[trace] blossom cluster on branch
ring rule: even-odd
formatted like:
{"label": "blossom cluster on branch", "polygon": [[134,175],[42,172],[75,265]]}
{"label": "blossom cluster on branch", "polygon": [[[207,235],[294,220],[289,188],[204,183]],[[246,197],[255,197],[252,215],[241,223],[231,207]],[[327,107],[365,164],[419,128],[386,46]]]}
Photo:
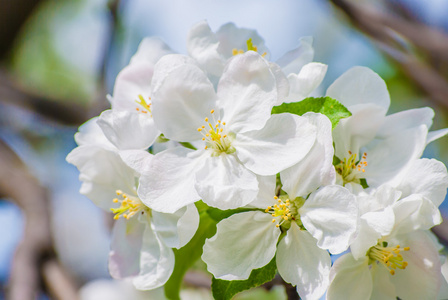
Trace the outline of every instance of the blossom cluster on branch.
{"label": "blossom cluster on branch", "polygon": [[[66,158],[80,170],[81,192],[101,208],[113,212],[115,221],[109,261],[110,274],[115,278],[131,278],[137,289],[152,289],[164,286],[168,298],[177,299],[183,276],[196,259],[202,258],[213,277],[212,290],[215,299],[229,299],[238,292],[271,281],[278,271],[284,281],[293,284],[302,299],[319,299],[325,294],[330,299],[447,299],[448,285],[442,271],[446,268],[439,243],[429,229],[442,221],[438,207],[444,200],[448,185],[448,174],[444,164],[434,159],[420,158],[427,144],[447,134],[448,130],[429,131],[435,112],[427,107],[386,115],[391,101],[385,82],[373,71],[364,67],[351,68],[337,79],[321,97],[309,97],[321,83],[327,70],[326,65],[312,61],[314,53],[311,38],[301,38],[299,46],[273,62],[263,40],[256,31],[225,24],[215,33],[204,20],[192,27],[187,38],[188,55],[176,54],[160,39],[144,38],[129,64],[118,74],[110,101],[112,107],[81,126],[75,136],[78,146]],[[345,253],[332,264],[330,255]]]}

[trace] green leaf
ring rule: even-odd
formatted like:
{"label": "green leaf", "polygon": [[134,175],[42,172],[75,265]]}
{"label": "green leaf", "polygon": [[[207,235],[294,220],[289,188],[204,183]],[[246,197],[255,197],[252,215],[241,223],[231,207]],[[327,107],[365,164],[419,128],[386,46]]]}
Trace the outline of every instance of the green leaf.
{"label": "green leaf", "polygon": [[259,209],[242,208],[226,210],[222,210],[215,208],[209,208],[207,211],[210,217],[214,219],[217,222],[221,221],[221,220],[229,217],[234,214],[239,213],[256,210],[258,210]]}
{"label": "green leaf", "polygon": [[[175,257],[175,266],[171,276],[165,285],[165,296],[169,299],[176,300],[180,300],[179,294],[183,278],[187,270],[194,264],[196,260],[200,258],[202,254],[202,248],[206,239],[211,237],[215,234],[217,221],[216,221],[205,211],[200,212],[200,221],[198,229],[194,236],[189,243],[180,249],[173,249]],[[201,210],[202,207],[198,209]]]}
{"label": "green leaf", "polygon": [[291,103],[284,103],[279,106],[275,106],[272,110],[272,114],[276,114],[288,112],[293,114],[302,115],[307,112],[311,112],[320,113],[326,115],[330,119],[333,129],[337,125],[340,119],[345,118],[351,116],[351,112],[344,106],[341,103],[334,99],[329,97],[321,97],[319,98],[309,97],[299,102]]}
{"label": "green leaf", "polygon": [[238,293],[245,290],[262,285],[263,284],[272,280],[275,276],[277,271],[276,268],[275,256],[267,265],[261,268],[253,270],[247,280],[239,280],[229,281],[213,278],[212,283],[212,292],[215,300],[228,300]]}

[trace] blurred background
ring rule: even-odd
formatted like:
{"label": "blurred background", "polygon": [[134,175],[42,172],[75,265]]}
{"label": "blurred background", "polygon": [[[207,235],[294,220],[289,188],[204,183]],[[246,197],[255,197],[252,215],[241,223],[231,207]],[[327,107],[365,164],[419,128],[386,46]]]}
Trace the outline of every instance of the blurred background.
{"label": "blurred background", "polygon": [[[186,53],[185,39],[189,29],[196,22],[206,19],[215,32],[224,23],[233,22],[240,27],[255,28],[264,39],[274,60],[298,44],[299,38],[311,35],[314,39],[315,61],[329,64],[328,73],[320,89],[323,94],[330,83],[353,65],[369,66],[386,81],[392,100],[391,113],[406,109],[429,106],[437,112],[432,130],[447,127],[448,89],[448,0],[276,0],[229,0],[225,1],[195,0],[190,1],[174,0],[0,0],[0,285],[0,299],[163,299],[163,291],[137,293],[127,283],[111,281],[107,270],[111,217],[102,212],[78,192],[80,185],[77,169],[65,162],[65,157],[75,146],[73,136],[79,125],[108,107],[106,95],[111,93],[116,75],[127,63],[144,36],[159,36],[178,53]],[[211,299],[207,285],[208,276],[187,276],[182,299]],[[237,299],[286,299],[283,289],[275,288],[269,292],[264,288],[240,294]],[[423,156],[448,162],[448,137],[429,145]],[[434,230],[446,245],[448,233],[443,224]],[[448,214],[448,203],[441,207],[442,214]]]}

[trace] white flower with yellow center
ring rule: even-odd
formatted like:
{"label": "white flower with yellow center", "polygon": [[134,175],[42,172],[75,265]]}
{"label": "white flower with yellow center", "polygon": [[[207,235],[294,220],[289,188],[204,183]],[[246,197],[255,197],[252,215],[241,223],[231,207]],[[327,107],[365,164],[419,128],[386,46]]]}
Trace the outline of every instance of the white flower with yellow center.
{"label": "white flower with yellow center", "polygon": [[335,165],[338,183],[348,187],[355,191],[359,191],[364,186],[377,187],[386,182],[395,186],[397,185],[401,173],[405,171],[413,161],[419,158],[428,143],[442,136],[448,132],[446,129],[428,133],[435,112],[430,108],[421,108],[404,111],[386,116],[390,103],[390,98],[385,82],[373,71],[364,67],[354,67],[343,74],[328,88],[327,95],[339,101],[352,112],[352,116],[341,120],[333,132],[333,138],[335,146],[335,155],[340,161]]}
{"label": "white flower with yellow center", "polygon": [[156,66],[153,81],[153,100],[154,122],[167,139],[182,142],[193,142],[198,141],[203,143],[197,151],[181,147],[157,154],[152,161],[147,172],[143,174],[139,188],[139,195],[148,206],[163,212],[173,212],[186,205],[201,199],[210,206],[226,209],[241,207],[253,201],[258,193],[259,187],[257,176],[273,175],[301,160],[308,153],[315,142],[317,128],[305,117],[289,114],[271,115],[271,111],[278,99],[277,83],[279,79],[261,55],[252,51],[236,56],[229,61],[217,87],[217,92],[205,74],[190,57],[178,55],[168,55],[162,58]]}
{"label": "white flower with yellow center", "polygon": [[[253,51],[257,52],[270,62],[270,53],[266,46],[262,37],[258,34],[256,30],[245,28],[240,28],[232,23],[228,23],[221,26],[215,34],[205,20],[196,24],[191,28],[187,38],[187,47],[189,55],[196,60],[199,66],[206,72],[213,83],[217,82],[224,71],[224,67],[229,59],[235,56],[249,51]],[[285,102],[296,102],[301,100],[306,97],[317,88],[324,78],[327,68],[324,64],[311,62],[314,56],[314,50],[312,47],[312,38],[308,37],[300,39],[298,47],[286,53],[274,63],[270,63],[271,68],[276,72],[282,73],[288,80],[289,85],[279,85],[279,95],[278,104]]]}
{"label": "white flower with yellow center", "polygon": [[[350,246],[351,253],[345,255],[337,260],[332,268],[331,283],[327,295],[327,299],[394,299],[398,297],[402,299],[434,299],[438,292],[440,285],[440,262],[438,256],[438,251],[423,231],[429,229],[442,221],[438,207],[446,193],[447,181],[446,169],[437,175],[432,174],[431,178],[441,177],[433,182],[434,186],[426,190],[416,186],[411,194],[404,193],[387,185],[383,185],[376,189],[371,189],[360,192],[357,197],[360,213],[360,226],[357,235]],[[423,178],[440,166],[432,161],[419,161],[420,172],[414,169],[412,177]],[[403,186],[407,186],[415,179],[406,177],[403,181]],[[431,169],[422,167],[425,165],[433,167]],[[347,290],[350,284],[351,289]]]}
{"label": "white flower with yellow center", "polygon": [[[195,205],[190,205],[170,214],[160,213],[152,210],[141,202],[137,194],[138,182],[141,172],[154,156],[144,151],[120,151],[109,142],[104,136],[96,123],[96,117],[80,127],[80,131],[75,137],[80,146],[76,148],[67,156],[67,161],[73,164],[79,169],[82,186],[80,192],[88,197],[99,207],[114,214],[115,223],[113,231],[109,261],[109,270],[113,278],[131,278],[135,286],[139,289],[152,289],[162,286],[170,277],[174,267],[174,256],[172,248],[182,248],[194,235],[198,226],[199,218]],[[131,161],[134,168],[129,167],[123,160]]]}
{"label": "white flower with yellow center", "polygon": [[[207,265],[208,270],[217,278],[227,280],[243,280],[248,278],[252,270],[263,267],[271,261],[276,254],[277,267],[280,274],[285,281],[297,286],[297,291],[302,299],[319,299],[324,294],[329,282],[329,273],[331,262],[327,249],[334,253],[340,253],[347,249],[351,237],[356,230],[358,210],[354,196],[346,189],[337,185],[324,187],[312,193],[306,200],[302,197],[290,198],[286,195],[272,198],[272,193],[275,188],[275,179],[270,181],[265,179],[263,187],[256,201],[251,203],[251,207],[259,208],[260,210],[234,214],[218,223],[216,235],[205,242],[202,258]],[[284,237],[279,241],[280,236]]]}
{"label": "white flower with yellow center", "polygon": [[109,96],[112,108],[103,112],[99,118],[98,123],[111,143],[121,150],[134,149],[146,149],[151,146],[159,135],[160,131],[155,127],[152,114],[151,101],[151,82],[155,64],[162,56],[173,52],[167,45],[160,40],[155,38],[145,38],[140,44],[138,49],[128,65],[119,73],[116,79],[113,92],[113,96]]}

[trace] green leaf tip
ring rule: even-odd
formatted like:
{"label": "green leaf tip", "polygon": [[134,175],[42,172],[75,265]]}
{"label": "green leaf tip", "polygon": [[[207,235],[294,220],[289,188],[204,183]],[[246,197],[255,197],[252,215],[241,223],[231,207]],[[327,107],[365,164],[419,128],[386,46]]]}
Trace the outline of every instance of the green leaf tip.
{"label": "green leaf tip", "polygon": [[219,300],[229,300],[238,293],[251,288],[259,286],[263,284],[272,280],[275,276],[277,271],[275,257],[267,264],[267,265],[261,268],[252,270],[251,274],[247,280],[239,280],[229,281],[212,278],[212,291],[214,299]]}
{"label": "green leaf tip", "polygon": [[340,119],[348,117],[352,115],[350,111],[343,105],[338,101],[332,98],[328,97],[321,97],[317,98],[309,97],[299,102],[289,103],[284,103],[278,106],[273,107],[272,114],[286,113],[290,113],[298,115],[302,115],[308,112],[312,112],[319,113],[326,115],[330,120],[332,124],[332,128],[334,129],[338,123]]}

